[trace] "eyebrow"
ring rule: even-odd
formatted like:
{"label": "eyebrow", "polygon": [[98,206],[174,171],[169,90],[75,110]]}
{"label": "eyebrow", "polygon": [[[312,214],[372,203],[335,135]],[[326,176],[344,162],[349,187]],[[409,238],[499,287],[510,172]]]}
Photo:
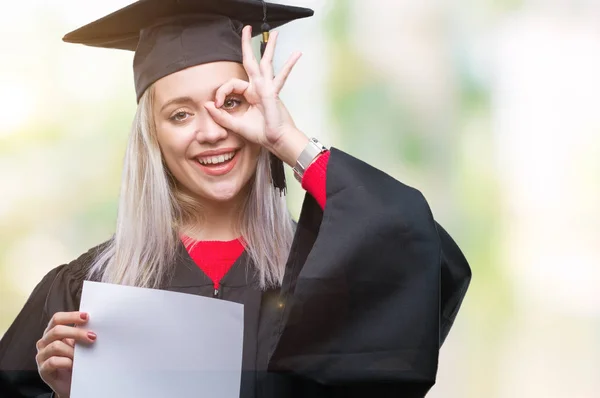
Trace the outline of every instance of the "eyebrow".
{"label": "eyebrow", "polygon": [[184,97],[180,97],[174,98],[168,101],[161,107],[160,111],[161,113],[169,106],[175,104],[186,104],[195,103],[195,102],[191,97],[187,96],[182,96]]}

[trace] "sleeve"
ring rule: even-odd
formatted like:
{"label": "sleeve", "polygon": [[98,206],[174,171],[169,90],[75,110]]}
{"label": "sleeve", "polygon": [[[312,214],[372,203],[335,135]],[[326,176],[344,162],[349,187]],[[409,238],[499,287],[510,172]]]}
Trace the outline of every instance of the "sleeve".
{"label": "sleeve", "polygon": [[441,324],[440,331],[440,347],[445,340],[457,315],[469,285],[471,277],[471,271],[466,259],[458,246],[447,232],[440,225],[436,223],[441,247],[441,309],[440,320]]}
{"label": "sleeve", "polygon": [[35,359],[37,352],[36,343],[41,337],[52,315],[60,311],[76,311],[79,307],[82,283],[85,276],[85,269],[83,265],[88,263],[91,250],[69,264],[62,265],[50,271],[35,288],[14,321],[0,341],[0,397],[23,398],[49,398],[53,396],[52,391],[39,376]]}
{"label": "sleeve", "polygon": [[269,370],[290,374],[322,386],[328,397],[397,397],[423,397],[435,382],[439,349],[459,309],[471,277],[469,265],[452,239],[434,220],[428,205],[420,192],[401,183],[384,173],[332,147],[327,168],[326,206],[322,212],[314,198],[306,196],[298,223],[281,291],[284,308],[277,323],[276,337],[269,363]]}
{"label": "sleeve", "polygon": [[318,156],[318,157],[306,170],[302,178],[302,187],[315,198],[321,208],[324,209],[326,202],[326,180],[327,166],[329,158],[329,150]]}
{"label": "sleeve", "polygon": [[0,396],[14,397],[18,398],[27,397],[50,398],[52,391],[39,377],[35,360],[36,352],[36,343],[41,337],[50,319],[46,311],[46,302],[51,290],[56,288],[56,284],[63,271],[65,264],[50,271],[34,289],[24,306],[0,341]]}

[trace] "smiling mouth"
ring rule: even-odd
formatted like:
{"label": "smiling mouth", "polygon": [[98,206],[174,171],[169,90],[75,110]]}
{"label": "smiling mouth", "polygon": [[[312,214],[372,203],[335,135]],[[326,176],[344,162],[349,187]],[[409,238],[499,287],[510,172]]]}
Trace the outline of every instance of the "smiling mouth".
{"label": "smiling mouth", "polygon": [[237,152],[236,150],[231,152],[214,156],[209,156],[197,158],[197,160],[202,166],[209,167],[215,167],[222,166],[228,163],[233,159]]}

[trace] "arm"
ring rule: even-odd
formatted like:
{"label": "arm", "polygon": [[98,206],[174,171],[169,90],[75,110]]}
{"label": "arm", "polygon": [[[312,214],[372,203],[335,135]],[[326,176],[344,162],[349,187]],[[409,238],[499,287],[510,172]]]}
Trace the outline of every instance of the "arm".
{"label": "arm", "polygon": [[[273,327],[276,339],[269,362],[268,370],[291,374],[326,391],[328,397],[400,396],[409,397],[423,396],[435,381],[440,343],[444,333],[440,315],[448,314],[451,322],[456,314],[471,274],[465,259],[446,247],[448,241],[441,237],[428,205],[420,192],[401,183],[382,172],[333,148],[327,165],[326,204],[323,209],[311,195],[306,195],[287,263],[280,295],[283,306]],[[249,27],[242,31],[243,64],[250,81],[228,82],[218,89],[214,103],[207,103],[205,107],[217,123],[252,142],[259,143],[292,168],[309,139],[296,128],[291,116],[279,98],[279,94],[300,54],[293,55],[274,78],[271,66],[275,40],[270,40],[259,66],[252,52]],[[249,103],[248,110],[242,115],[233,115],[220,108],[224,99],[237,89]],[[448,287],[453,293],[441,293],[442,268],[452,263],[460,268],[464,278]],[[454,308],[447,310],[445,299],[451,298]],[[450,262],[443,257],[454,255]]]}
{"label": "arm", "polygon": [[32,292],[25,305],[0,341],[0,396],[23,398],[28,397],[49,398],[53,392],[41,379],[38,372],[35,357],[37,352],[35,343],[41,337],[49,319],[45,309],[46,298],[64,266],[60,266],[48,273]]}
{"label": "arm", "polygon": [[311,196],[305,199],[282,289],[285,308],[281,316],[279,340],[270,361],[270,370],[287,372],[315,382],[342,396],[423,396],[435,382],[439,349],[460,306],[470,279],[470,268],[455,243],[434,220],[428,205],[420,192],[401,183],[384,173],[336,149],[331,149],[327,167],[326,205],[323,210]]}
{"label": "arm", "polygon": [[[436,223],[442,249],[441,256],[441,298],[442,306],[440,334],[440,344],[444,341],[448,334],[466,291],[471,276],[469,267],[464,266],[467,262],[459,248],[442,226]],[[318,157],[307,169],[302,180],[302,187],[314,197],[323,211],[325,207],[326,197],[326,176],[330,153],[327,151]]]}

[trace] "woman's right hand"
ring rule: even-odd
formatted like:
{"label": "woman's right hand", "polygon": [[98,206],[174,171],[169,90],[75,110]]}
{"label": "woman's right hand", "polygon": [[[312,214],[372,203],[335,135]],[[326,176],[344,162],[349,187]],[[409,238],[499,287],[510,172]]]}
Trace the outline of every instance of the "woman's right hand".
{"label": "woman's right hand", "polygon": [[89,314],[82,312],[57,312],[51,319],[42,337],[36,344],[37,351],[36,360],[39,373],[42,379],[55,393],[60,398],[70,398],[70,393],[74,350],[75,342],[86,344],[90,344],[94,342],[96,338],[95,333],[82,328],[78,328],[72,325],[80,326],[87,323],[89,318]]}

